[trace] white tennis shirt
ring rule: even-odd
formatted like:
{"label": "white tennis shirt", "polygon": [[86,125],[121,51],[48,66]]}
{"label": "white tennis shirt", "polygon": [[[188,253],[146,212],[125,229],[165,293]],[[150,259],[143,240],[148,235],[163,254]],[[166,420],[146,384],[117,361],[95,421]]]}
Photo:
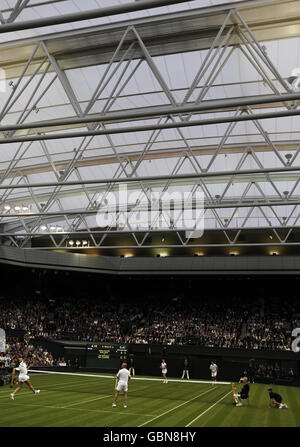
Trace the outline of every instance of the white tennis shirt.
{"label": "white tennis shirt", "polygon": [[20,363],[18,368],[15,369],[20,372],[21,375],[27,375],[28,372],[26,363],[24,362],[22,362]]}
{"label": "white tennis shirt", "polygon": [[131,376],[128,369],[124,368],[123,368],[119,370],[117,376],[119,379],[119,383],[125,383],[127,384],[129,379]]}

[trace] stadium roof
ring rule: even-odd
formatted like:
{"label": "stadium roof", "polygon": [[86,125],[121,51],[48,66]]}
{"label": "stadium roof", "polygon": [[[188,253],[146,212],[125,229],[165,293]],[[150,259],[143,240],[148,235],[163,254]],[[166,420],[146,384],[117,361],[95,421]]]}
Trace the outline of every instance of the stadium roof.
{"label": "stadium roof", "polygon": [[[3,80],[0,86],[0,155],[1,197],[0,210],[2,243],[25,248],[29,247],[80,250],[110,247],[151,247],[151,234],[159,234],[159,246],[166,247],[166,235],[173,236],[167,247],[199,248],[205,244],[205,234],[219,232],[218,245],[225,246],[293,244],[291,237],[299,222],[300,189],[299,92],[291,76],[300,65],[300,11],[295,0],[276,1],[264,0],[222,2],[212,1],[87,0],[2,0],[1,5],[0,56]],[[204,237],[190,238],[180,219],[180,195],[187,194],[190,198],[198,191],[204,192]],[[111,197],[121,184],[130,190],[129,202],[123,201],[115,217]],[[147,209],[154,192],[160,199],[150,228]],[[82,9],[98,17],[82,21],[74,20]],[[148,9],[118,14],[118,9],[134,5]],[[171,212],[164,207],[168,191],[175,197]],[[246,243],[243,234],[250,231],[260,236]],[[53,24],[62,16],[67,23]],[[129,226],[123,226],[123,220],[129,216]],[[154,3],[165,5],[153,8]],[[190,200],[190,208],[197,206]],[[45,20],[52,24],[44,27]]]}

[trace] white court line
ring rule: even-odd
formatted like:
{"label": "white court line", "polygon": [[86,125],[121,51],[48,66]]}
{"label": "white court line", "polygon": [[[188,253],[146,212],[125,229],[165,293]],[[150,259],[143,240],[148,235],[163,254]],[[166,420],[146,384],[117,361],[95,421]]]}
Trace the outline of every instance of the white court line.
{"label": "white court line", "polygon": [[[206,384],[223,385],[229,385],[232,383],[230,382],[220,382],[199,380],[175,379],[171,379],[167,378],[168,382],[188,383]],[[157,379],[159,378],[139,378],[135,377],[131,379],[133,380],[137,380],[154,381],[158,381],[162,382],[163,380],[163,378]]]}
{"label": "white court line", "polygon": [[[73,381],[71,384],[69,378],[67,382],[60,382],[55,384],[47,385],[46,383],[44,384],[40,384],[42,390],[44,385],[48,386],[47,387],[47,389],[46,389],[42,391],[50,391],[52,390],[48,390],[48,388],[58,387],[61,386],[68,387],[66,386],[71,386],[75,384],[79,384],[82,383],[82,379],[81,381]],[[1,394],[7,393],[5,392],[8,390],[4,389],[2,390],[0,390],[0,397],[1,399]],[[12,391],[15,386],[12,388],[10,388]],[[25,386],[24,389],[26,389]],[[53,391],[57,391],[55,390],[54,390]],[[7,386],[9,386],[8,384]]]}
{"label": "white court line", "polygon": [[[92,409],[76,408],[71,408],[64,406],[50,406],[35,404],[28,404],[18,403],[14,401],[13,405],[26,406],[43,408],[60,409],[80,411],[94,412],[99,413],[110,413],[124,415],[129,414],[127,415],[141,416],[145,416],[150,417],[155,415],[149,414],[133,413],[129,411],[129,413],[127,410],[121,413],[114,410],[96,410]],[[0,405],[5,405],[5,403],[0,403]]]}
{"label": "white court line", "polygon": [[[72,386],[75,384],[81,384],[84,382],[81,381],[83,380],[70,382],[70,379],[67,380],[69,381],[63,382],[59,382],[49,385],[48,385],[45,383],[40,385],[43,392],[48,391],[52,391],[50,390],[48,390],[48,388],[59,387],[61,386],[65,387]],[[3,394],[7,392],[7,391],[4,386],[4,389],[0,390],[0,398],[4,396],[1,396],[1,394]],[[43,386],[45,386],[46,384],[47,388],[43,390]],[[88,375],[88,377],[93,378],[94,376],[90,375]],[[114,379],[116,378],[112,376],[110,378]],[[43,376],[43,374],[38,374],[41,376]],[[66,374],[64,373],[58,373],[61,374]],[[13,388],[9,388],[12,390],[13,390]],[[84,383],[89,383],[88,382],[88,381]],[[74,374],[75,376],[76,378],[76,374]],[[57,390],[52,390],[54,391],[56,391]],[[100,377],[98,376],[96,376],[96,377]],[[25,386],[24,389],[26,389]],[[31,376],[34,377],[36,376]]]}
{"label": "white court line", "polygon": [[[78,381],[70,383],[70,381],[66,382],[63,382],[51,385],[42,384],[40,389],[43,393],[48,392],[55,392],[64,393],[64,389],[67,387],[72,386],[75,384],[81,384],[82,382],[83,381]],[[13,388],[9,388],[9,390],[1,390],[0,393],[0,399],[4,398],[12,393],[15,388],[15,385]],[[19,392],[23,394],[19,394],[18,392],[18,396],[20,397],[24,395],[24,393],[21,391]],[[27,391],[29,391],[30,390],[26,387],[22,388]],[[61,390],[57,388],[60,387],[60,386],[65,387]],[[46,389],[42,389],[44,385],[48,386],[47,387]],[[54,388],[52,387],[57,387],[53,390],[47,388]],[[74,391],[74,393],[76,392],[78,391]],[[25,395],[28,394],[26,392]]]}
{"label": "white court line", "polygon": [[138,426],[139,427],[141,427],[148,424],[149,423],[171,412],[194,400],[211,391],[216,388],[211,388],[189,400],[182,403],[175,407],[170,409],[159,415],[158,415],[144,423]]}
{"label": "white court line", "polygon": [[231,393],[233,392],[231,391],[230,391],[227,393],[216,402],[208,408],[198,416],[195,418],[189,423],[184,427],[188,427],[201,417],[206,413],[212,408],[220,402]]}
{"label": "white court line", "polygon": [[[83,404],[94,401],[99,400],[110,397],[113,398],[112,394],[108,395],[91,399],[85,401],[81,401],[76,403],[73,403],[64,407],[64,408],[68,408],[76,405]],[[146,388],[148,388],[152,385],[147,385],[147,386],[142,388],[143,391]],[[138,391],[140,391],[139,389]]]}
{"label": "white court line", "polygon": [[[78,402],[68,405],[68,407],[71,406],[80,404],[84,404],[90,402],[103,399],[105,398],[112,397],[112,395],[107,395],[99,397],[96,398]],[[32,393],[23,393],[21,392],[17,394],[17,398],[28,396],[28,394],[34,394]],[[11,393],[6,394],[8,395],[0,396],[0,400],[2,398],[10,399],[10,395]],[[49,393],[49,390],[41,390],[42,394],[43,394],[48,391]],[[62,391],[57,391],[60,392],[64,392]]]}
{"label": "white court line", "polygon": [[74,403],[71,404],[64,407],[64,408],[68,408],[76,405],[83,404],[94,401],[104,399],[110,397],[112,397],[112,395],[104,395],[106,396],[98,397],[93,399],[85,400],[87,401],[82,401]]}
{"label": "white court line", "polygon": [[[7,395],[6,393],[0,396],[0,400],[2,398],[10,399],[10,393],[11,395],[14,390],[13,388],[12,388],[9,390],[7,390]],[[25,393],[20,391],[18,394],[18,397],[22,397],[30,395],[30,394],[33,395],[33,393],[31,392],[27,392]],[[29,391],[28,387],[27,390]]]}
{"label": "white court line", "polygon": [[[10,398],[10,394],[13,392],[13,388],[9,388],[9,390],[1,390],[0,395],[0,399],[3,398],[8,399]],[[88,400],[89,401],[80,402],[72,404],[70,405],[75,405],[92,401],[96,400],[100,400],[110,396],[112,395],[106,395],[106,396]],[[64,393],[64,389],[62,390],[58,390],[54,389],[54,390],[45,389],[41,388],[42,393],[49,392],[55,392]],[[81,382],[74,382],[72,383],[66,382],[58,384],[65,387],[73,385],[75,383],[83,383]],[[150,387],[152,385],[147,385],[140,389],[136,389],[134,392],[143,390]],[[24,393],[20,392],[21,394],[18,393],[18,398],[26,396],[28,396],[28,393]],[[28,389],[24,387],[24,390],[28,391]],[[53,384],[51,387],[55,386],[58,386]],[[49,385],[47,388],[51,386]]]}
{"label": "white court line", "polygon": [[[56,391],[59,386],[60,387],[64,387],[64,388],[72,386],[75,384],[82,384],[82,381],[78,381],[70,383],[70,379],[68,382],[60,382],[55,384],[47,385],[46,383],[38,385],[43,389],[43,386],[46,386],[45,391]],[[52,390],[49,389],[52,388],[55,387],[57,389]]]}

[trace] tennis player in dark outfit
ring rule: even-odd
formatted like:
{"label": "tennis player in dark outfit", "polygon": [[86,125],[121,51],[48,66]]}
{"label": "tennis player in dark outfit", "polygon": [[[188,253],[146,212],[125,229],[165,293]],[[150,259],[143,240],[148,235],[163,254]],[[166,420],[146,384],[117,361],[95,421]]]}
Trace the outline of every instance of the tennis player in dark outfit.
{"label": "tennis player in dark outfit", "polygon": [[287,404],[283,403],[282,402],[282,396],[277,393],[273,392],[272,388],[269,388],[268,391],[270,399],[269,403],[269,407],[272,407],[272,405],[275,405],[276,408],[288,408]]}
{"label": "tennis player in dark outfit", "polygon": [[188,359],[184,359],[183,365],[183,369],[182,376],[181,378],[184,379],[185,375],[185,373],[188,380],[189,378],[189,363]]}

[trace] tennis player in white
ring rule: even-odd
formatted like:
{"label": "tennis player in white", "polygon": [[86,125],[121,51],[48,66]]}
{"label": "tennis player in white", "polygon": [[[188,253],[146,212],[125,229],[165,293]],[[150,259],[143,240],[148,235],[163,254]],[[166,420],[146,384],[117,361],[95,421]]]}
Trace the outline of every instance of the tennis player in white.
{"label": "tennis player in white", "polygon": [[218,366],[212,361],[210,366],[211,376],[213,383],[213,384],[216,383],[216,379],[218,371]]}
{"label": "tennis player in white", "polygon": [[114,400],[112,406],[116,408],[116,402],[120,391],[124,391],[124,408],[127,408],[127,402],[128,382],[131,377],[129,370],[127,368],[127,363],[122,363],[121,368],[118,372],[116,377],[117,381],[116,392],[115,390]]}
{"label": "tennis player in white", "polygon": [[28,375],[28,369],[26,364],[22,357],[18,358],[19,363],[19,367],[16,368],[17,371],[19,371],[18,382],[18,386],[13,393],[11,393],[10,397],[13,401],[15,395],[18,391],[22,390],[24,382],[27,385],[31,391],[36,395],[40,393],[40,390],[35,390],[30,381],[29,382],[30,377]]}
{"label": "tennis player in white", "polygon": [[168,383],[167,376],[166,377],[167,371],[167,365],[164,359],[162,359],[161,367],[163,379],[163,383]]}

